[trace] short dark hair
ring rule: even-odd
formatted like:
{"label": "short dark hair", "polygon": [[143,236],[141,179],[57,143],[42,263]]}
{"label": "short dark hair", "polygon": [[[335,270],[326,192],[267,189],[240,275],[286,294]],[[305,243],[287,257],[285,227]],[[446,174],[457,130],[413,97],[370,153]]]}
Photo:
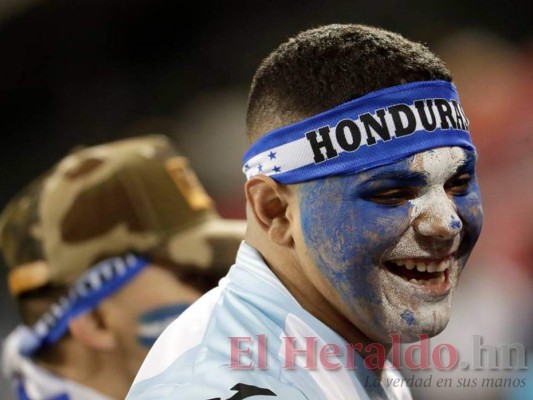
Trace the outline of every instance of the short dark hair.
{"label": "short dark hair", "polygon": [[268,56],[260,65],[253,79],[249,96],[246,126],[248,141],[252,143],[268,131],[309,117],[376,90],[414,81],[437,80],[452,81],[451,74],[442,60],[422,44],[410,41],[398,34],[374,27],[362,25],[343,25],[335,24],[320,27],[302,32],[281,45]]}
{"label": "short dark hair", "polygon": [[19,312],[20,317],[23,323],[28,326],[32,326],[48,311],[49,311],[52,305],[58,302],[60,298],[68,294],[68,287],[57,285],[47,284],[47,285],[22,293],[15,297],[16,304]]}

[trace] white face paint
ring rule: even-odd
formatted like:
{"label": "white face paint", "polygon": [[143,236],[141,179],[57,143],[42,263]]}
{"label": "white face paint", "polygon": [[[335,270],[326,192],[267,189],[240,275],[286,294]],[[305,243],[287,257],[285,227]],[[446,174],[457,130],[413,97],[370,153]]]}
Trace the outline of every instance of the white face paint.
{"label": "white face paint", "polygon": [[[454,148],[440,148],[415,155],[411,164],[413,172],[421,172],[426,178],[426,185],[420,187],[417,197],[408,202],[412,205],[410,227],[400,239],[396,247],[390,250],[386,257],[411,258],[423,258],[448,255],[456,251],[459,245],[461,238],[459,234],[462,224],[458,215],[456,205],[446,192],[444,185],[457,171],[464,162],[466,158],[464,150],[455,146]],[[436,241],[429,247],[421,237],[435,237]],[[439,251],[435,248],[445,248]]]}
{"label": "white face paint", "polygon": [[[384,296],[393,330],[402,333],[404,340],[415,340],[423,333],[437,334],[445,328],[450,317],[452,300],[461,270],[463,266],[457,253],[463,237],[462,232],[463,225],[453,198],[446,190],[447,183],[464,163],[466,158],[464,150],[457,148],[441,148],[417,154],[411,163],[412,171],[422,173],[426,178],[426,184],[420,187],[417,196],[409,202],[411,206],[409,227],[400,238],[397,244],[384,253],[384,260],[391,264],[396,264],[392,270],[400,274],[392,274],[390,269],[383,270],[390,285],[395,286],[396,297]],[[407,330],[402,326],[405,322],[412,328]],[[394,323],[394,315],[402,317]]]}
{"label": "white face paint", "polygon": [[435,335],[444,329],[450,317],[452,297],[461,271],[479,235],[482,217],[478,187],[475,180],[475,155],[458,147],[445,147],[423,152],[405,160],[354,175],[329,178],[302,184],[300,204],[301,221],[306,246],[314,261],[316,270],[328,283],[328,287],[318,289],[328,291],[335,307],[369,338],[383,342],[390,342],[390,335],[398,333],[404,341],[418,340],[420,334]]}

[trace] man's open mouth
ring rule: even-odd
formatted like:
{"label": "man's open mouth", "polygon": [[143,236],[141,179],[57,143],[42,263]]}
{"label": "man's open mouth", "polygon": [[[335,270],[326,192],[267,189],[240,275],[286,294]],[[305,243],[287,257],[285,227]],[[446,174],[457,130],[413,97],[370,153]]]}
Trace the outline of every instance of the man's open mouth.
{"label": "man's open mouth", "polygon": [[387,260],[384,264],[390,272],[413,284],[425,286],[440,286],[444,284],[448,281],[450,266],[452,265],[453,257],[449,256],[440,260],[417,258],[394,260]]}

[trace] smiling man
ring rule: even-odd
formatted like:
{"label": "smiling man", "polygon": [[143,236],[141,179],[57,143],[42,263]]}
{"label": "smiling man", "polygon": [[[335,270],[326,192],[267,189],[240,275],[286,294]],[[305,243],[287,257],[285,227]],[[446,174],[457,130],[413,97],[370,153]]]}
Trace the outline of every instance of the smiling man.
{"label": "smiling man", "polygon": [[376,349],[389,350],[394,337],[416,342],[421,335],[434,336],[444,329],[450,317],[453,294],[462,270],[479,235],[482,222],[480,197],[475,174],[476,153],[469,134],[467,121],[450,74],[441,60],[425,47],[391,32],[360,25],[330,25],[303,32],[281,45],[262,62],[253,79],[247,114],[247,131],[250,147],[244,157],[248,229],[235,264],[219,287],[201,299],[166,330],[143,364],[127,399],[270,399],[410,399],[408,387],[389,384],[400,376],[390,363],[375,355]]}

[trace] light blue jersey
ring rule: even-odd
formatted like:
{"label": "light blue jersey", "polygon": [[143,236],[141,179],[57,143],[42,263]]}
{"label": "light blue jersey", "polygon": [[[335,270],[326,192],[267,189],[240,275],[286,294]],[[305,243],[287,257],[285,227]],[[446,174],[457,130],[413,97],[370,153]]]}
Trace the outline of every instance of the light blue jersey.
{"label": "light blue jersey", "polygon": [[171,324],[156,342],[143,364],[128,395],[127,400],[230,400],[246,399],[257,400],[280,399],[303,400],[383,399],[410,400],[411,396],[407,387],[393,387],[380,383],[401,377],[388,363],[379,382],[373,372],[364,367],[362,358],[345,340],[300,306],[295,299],[270,270],[255,249],[243,242],[238,253],[236,263],[219,285],[201,298]]}
{"label": "light blue jersey", "polygon": [[24,355],[21,351],[33,337],[33,334],[28,327],[21,325],[14,330],[6,339],[3,344],[1,372],[3,372],[13,386],[15,396],[17,400],[112,400],[111,398],[91,388],[53,373],[39,366],[34,359]]}

